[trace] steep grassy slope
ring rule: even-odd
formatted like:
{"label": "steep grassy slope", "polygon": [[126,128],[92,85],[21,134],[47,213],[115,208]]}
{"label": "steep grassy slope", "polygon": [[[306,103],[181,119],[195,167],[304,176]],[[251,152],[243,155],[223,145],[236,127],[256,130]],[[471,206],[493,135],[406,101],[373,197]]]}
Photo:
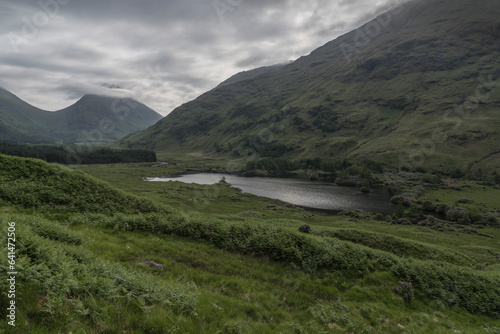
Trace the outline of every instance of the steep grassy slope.
{"label": "steep grassy slope", "polygon": [[146,106],[130,99],[119,99],[108,97],[92,95],[87,95],[68,108],[54,112],[50,112],[39,109],[28,104],[9,92],[0,88],[0,141],[5,141],[21,143],[47,143],[62,142],[66,143],[91,142],[107,142],[119,139],[132,132],[144,129],[160,120],[162,116]]}
{"label": "steep grassy slope", "polygon": [[500,138],[498,112],[500,96],[499,82],[500,74],[500,26],[498,22],[500,3],[494,0],[477,1],[467,0],[416,0],[408,3],[325,45],[276,72],[220,87],[176,109],[162,121],[144,131],[132,134],[119,143],[124,146],[151,148],[176,152],[219,153],[227,156],[270,155],[294,158],[336,156],[367,157],[397,166],[415,167],[421,165],[436,169],[455,168],[498,169],[497,149]]}
{"label": "steep grassy slope", "polygon": [[45,129],[48,112],[41,110],[26,103],[18,98],[13,94],[1,88],[0,89],[0,141],[39,143],[50,143],[55,142],[54,138],[46,135]]}
{"label": "steep grassy slope", "polygon": [[39,211],[55,213],[88,212],[112,214],[121,213],[145,213],[149,212],[168,213],[169,209],[164,206],[160,206],[149,200],[133,196],[112,187],[106,183],[93,178],[81,172],[71,170],[65,167],[51,164],[35,159],[26,159],[8,156],[0,154],[0,200],[4,202],[22,207],[35,209]]}

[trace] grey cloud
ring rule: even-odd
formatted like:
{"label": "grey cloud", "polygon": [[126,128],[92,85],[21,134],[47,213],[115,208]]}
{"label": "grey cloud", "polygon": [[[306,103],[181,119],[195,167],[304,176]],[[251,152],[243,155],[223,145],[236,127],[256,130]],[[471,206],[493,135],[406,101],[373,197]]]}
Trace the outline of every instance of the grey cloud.
{"label": "grey cloud", "polygon": [[248,57],[238,61],[234,65],[241,68],[250,68],[259,66],[266,57],[264,54],[253,54],[248,56]]}
{"label": "grey cloud", "polygon": [[[88,93],[135,94],[144,103],[164,114],[181,104],[200,95],[235,73],[256,67],[284,62],[302,56],[373,17],[398,0],[366,0],[344,1],[318,0],[242,0],[240,5],[234,2],[226,13],[218,13],[214,3],[228,0],[90,0],[82,1],[72,0],[66,5],[60,5],[47,23],[36,27],[38,31],[15,51],[9,41],[9,35],[16,34],[22,37],[23,17],[31,21],[36,13],[46,13],[39,1],[20,0],[10,1],[0,0],[0,61],[1,85],[42,108],[53,110],[63,108]],[[124,89],[103,88],[102,83],[115,83]],[[44,3],[59,1],[63,0],[40,0]]]}

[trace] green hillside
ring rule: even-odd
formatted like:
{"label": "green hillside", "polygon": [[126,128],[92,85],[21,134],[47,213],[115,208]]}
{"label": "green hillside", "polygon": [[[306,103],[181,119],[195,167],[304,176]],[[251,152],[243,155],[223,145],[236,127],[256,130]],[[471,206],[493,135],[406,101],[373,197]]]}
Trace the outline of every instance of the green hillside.
{"label": "green hillside", "polygon": [[275,72],[217,88],[176,109],[164,119],[146,130],[132,134],[120,141],[118,145],[159,150],[231,157],[264,156],[292,158],[329,157],[369,158],[398,167],[414,168],[420,166],[436,170],[452,169],[494,171],[499,169],[498,159],[500,90],[498,86],[500,77],[500,2],[493,0],[420,0],[402,4],[402,10],[396,9],[333,41]]}
{"label": "green hillside", "polygon": [[13,94],[0,88],[0,141],[19,143],[64,143],[69,144],[90,142],[94,144],[113,141],[133,132],[144,129],[160,120],[162,116],[146,106],[130,99],[118,99],[110,97],[91,95],[85,96],[74,104],[60,111],[52,112],[45,111],[32,106],[23,101]]}
{"label": "green hillside", "polygon": [[275,72],[285,67],[287,64],[275,64],[277,65],[266,66],[247,71],[240,72],[232,76],[218,85],[217,87],[220,87],[233,84],[241,81],[248,80],[261,75]]}
{"label": "green hillside", "polygon": [[13,94],[1,88],[0,89],[0,141],[39,143],[54,143],[55,139],[48,135],[46,129],[46,120],[49,116],[49,113],[28,104],[18,98]]}
{"label": "green hillside", "polygon": [[[239,192],[223,183],[211,186],[147,183],[140,180],[140,174],[170,172],[140,165],[103,166],[105,179],[148,197],[133,195],[84,173],[32,159],[24,159],[0,155],[0,223],[6,229],[15,225],[16,237],[15,265],[19,273],[16,277],[16,327],[9,326],[6,321],[0,322],[0,331],[7,333],[149,333],[378,333],[497,333],[500,310],[500,289],[497,264],[492,260],[498,252],[499,227],[483,227],[481,236],[453,231],[438,232],[418,226],[394,225],[373,220],[368,214],[353,220],[354,216],[323,216]],[[169,206],[175,201],[193,202],[192,192],[205,194],[216,206],[204,206],[208,211],[220,206],[219,213],[206,213],[202,206],[181,211],[179,205]],[[305,223],[310,224],[311,233],[301,233],[296,229]],[[10,297],[5,293],[0,295],[2,305],[9,303]],[[9,281],[3,280],[0,285],[3,291],[9,291]],[[1,247],[7,250],[7,238],[2,238]],[[8,265],[5,255],[0,262],[5,269]],[[5,320],[8,312],[3,308],[0,314]],[[149,266],[152,260],[160,267]]]}

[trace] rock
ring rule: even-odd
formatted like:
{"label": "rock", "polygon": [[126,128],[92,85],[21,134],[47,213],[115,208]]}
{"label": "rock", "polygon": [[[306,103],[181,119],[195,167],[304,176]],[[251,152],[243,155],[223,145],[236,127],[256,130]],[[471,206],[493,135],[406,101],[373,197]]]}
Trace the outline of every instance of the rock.
{"label": "rock", "polygon": [[408,206],[409,206],[414,203],[419,203],[419,201],[414,197],[410,195],[406,194],[402,194],[400,195],[396,195],[391,198],[391,202],[394,204],[399,204],[397,203],[402,202],[403,205]]}
{"label": "rock", "polygon": [[145,261],[143,262],[153,268],[162,269],[166,266],[165,265],[158,263],[154,261]]}
{"label": "rock", "polygon": [[298,230],[301,232],[306,233],[310,233],[311,229],[310,225],[305,224],[305,225],[300,226]]}
{"label": "rock", "polygon": [[459,198],[458,203],[474,203],[474,201],[469,199],[460,199]]}
{"label": "rock", "polygon": [[309,180],[314,181],[320,180],[319,179],[319,175],[317,173],[313,173],[309,175]]}

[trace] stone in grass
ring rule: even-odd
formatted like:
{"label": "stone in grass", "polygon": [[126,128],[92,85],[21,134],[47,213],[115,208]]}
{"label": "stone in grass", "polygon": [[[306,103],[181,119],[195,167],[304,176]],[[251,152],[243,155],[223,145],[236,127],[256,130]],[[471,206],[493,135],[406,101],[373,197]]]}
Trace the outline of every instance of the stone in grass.
{"label": "stone in grass", "polygon": [[310,233],[311,229],[310,225],[305,224],[305,225],[300,226],[298,230],[301,232],[306,233]]}
{"label": "stone in grass", "polygon": [[154,261],[145,261],[143,262],[153,268],[162,269],[166,266],[165,265],[158,263]]}
{"label": "stone in grass", "polygon": [[474,203],[474,202],[473,200],[464,198],[465,199],[460,199],[459,198],[458,203]]}

